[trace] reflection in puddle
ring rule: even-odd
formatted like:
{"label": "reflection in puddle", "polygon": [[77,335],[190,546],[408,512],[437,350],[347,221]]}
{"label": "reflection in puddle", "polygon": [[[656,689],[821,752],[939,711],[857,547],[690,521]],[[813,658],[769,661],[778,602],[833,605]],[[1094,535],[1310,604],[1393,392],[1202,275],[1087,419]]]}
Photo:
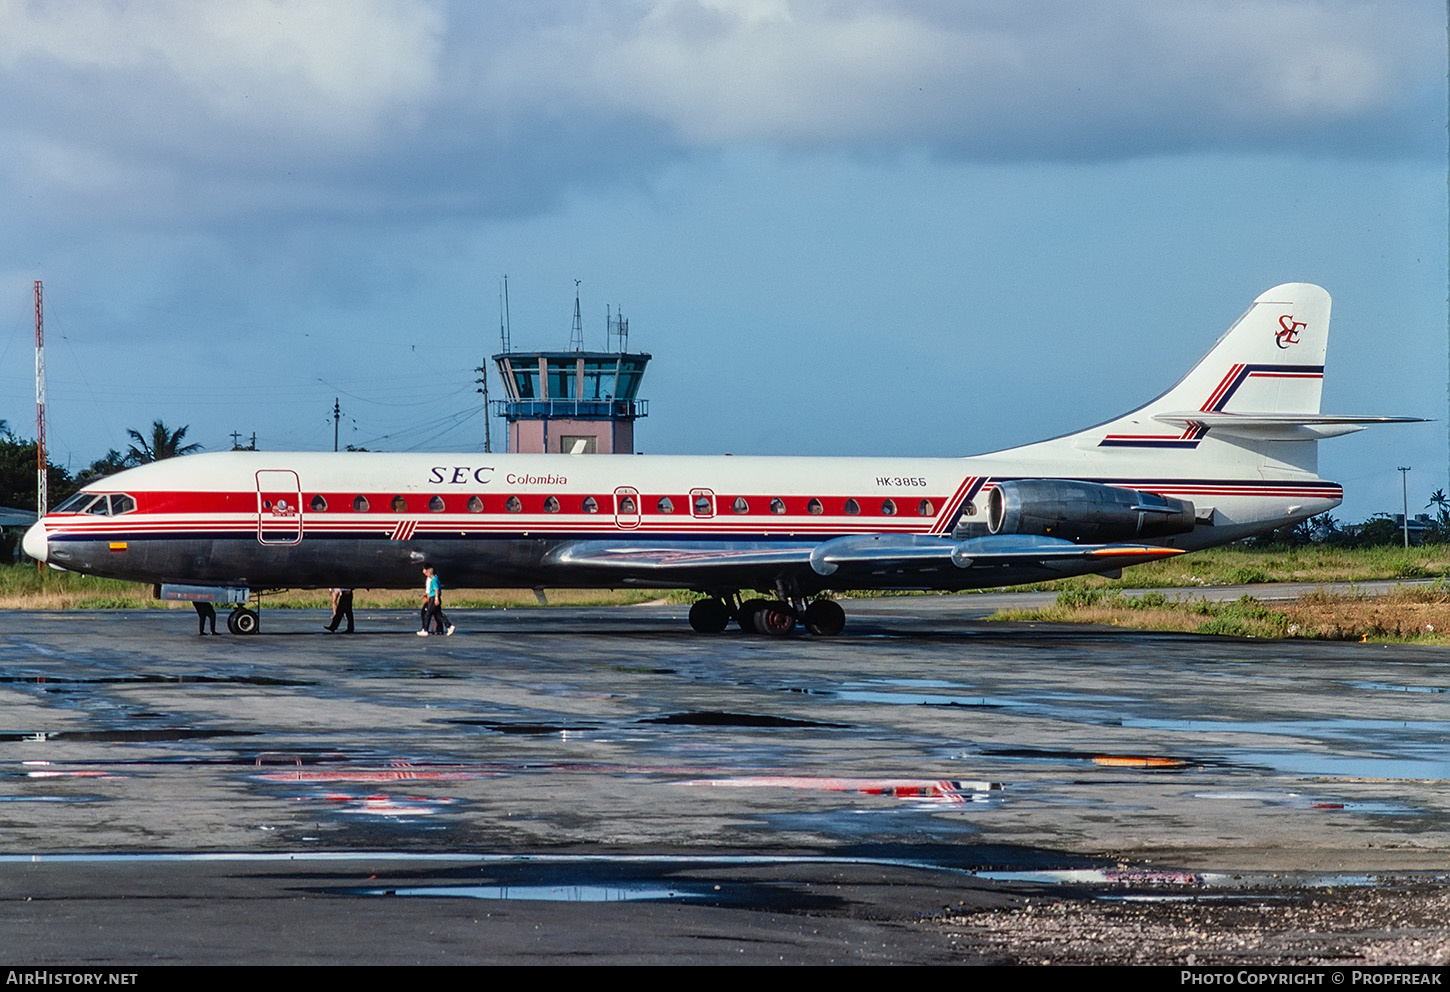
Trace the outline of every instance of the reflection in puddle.
{"label": "reflection in puddle", "polygon": [[747,788],[785,788],[889,796],[896,798],[938,800],[954,803],[988,800],[985,793],[1004,789],[1002,784],[980,781],[909,779],[865,779],[800,776],[743,776],[730,778],[686,781],[684,785]]}
{"label": "reflection in puddle", "polygon": [[1349,681],[1341,683],[1352,688],[1376,691],[1387,691],[1405,693],[1443,694],[1450,690],[1440,686],[1414,686],[1399,684],[1368,681]]}
{"label": "reflection in puddle", "polygon": [[1268,767],[1277,772],[1296,775],[1337,779],[1368,779],[1434,781],[1450,780],[1450,758],[1427,759],[1362,757],[1275,751],[1243,751],[1234,753],[1235,763]]}
{"label": "reflection in puddle", "polygon": [[380,896],[410,896],[468,898],[490,900],[538,901],[593,903],[642,901],[701,900],[719,897],[719,886],[694,890],[685,887],[646,883],[622,885],[488,885],[424,886],[404,888],[359,890],[358,894]]}

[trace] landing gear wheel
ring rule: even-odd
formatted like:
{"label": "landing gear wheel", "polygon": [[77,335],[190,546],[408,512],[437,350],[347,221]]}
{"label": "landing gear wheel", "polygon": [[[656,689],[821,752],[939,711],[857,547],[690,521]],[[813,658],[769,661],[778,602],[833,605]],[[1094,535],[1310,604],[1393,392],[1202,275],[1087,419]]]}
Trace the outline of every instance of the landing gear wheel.
{"label": "landing gear wheel", "polygon": [[257,613],[248,609],[242,608],[233,611],[228,617],[226,622],[229,632],[238,635],[247,635],[255,633],[259,626],[259,618]]}
{"label": "landing gear wheel", "polygon": [[806,609],[804,617],[804,624],[809,633],[820,636],[833,636],[840,633],[844,627],[845,617],[843,608],[835,601],[822,599],[810,603]]}
{"label": "landing gear wheel", "polygon": [[793,631],[797,622],[796,613],[784,602],[768,602],[765,606],[757,611],[754,616],[755,627],[759,633],[777,637],[785,636]]}
{"label": "landing gear wheel", "polygon": [[747,633],[754,633],[758,632],[755,618],[757,613],[770,605],[770,601],[762,598],[747,600],[741,604],[737,616],[737,622],[741,630]]}
{"label": "landing gear wheel", "polygon": [[689,611],[689,621],[693,630],[700,633],[721,633],[729,623],[729,611],[725,603],[717,599],[703,599],[692,604]]}

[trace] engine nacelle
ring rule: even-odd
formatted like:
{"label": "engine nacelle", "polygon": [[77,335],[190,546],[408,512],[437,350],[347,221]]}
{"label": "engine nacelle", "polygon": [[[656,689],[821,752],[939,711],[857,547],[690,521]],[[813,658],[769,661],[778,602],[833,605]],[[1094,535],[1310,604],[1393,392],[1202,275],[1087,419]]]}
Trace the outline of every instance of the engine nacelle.
{"label": "engine nacelle", "polygon": [[987,524],[990,534],[1024,534],[1049,536],[1079,542],[1108,542],[1162,537],[1191,531],[1196,523],[1193,503],[1136,490],[1068,480],[1034,479],[1003,482],[990,491],[987,503]]}

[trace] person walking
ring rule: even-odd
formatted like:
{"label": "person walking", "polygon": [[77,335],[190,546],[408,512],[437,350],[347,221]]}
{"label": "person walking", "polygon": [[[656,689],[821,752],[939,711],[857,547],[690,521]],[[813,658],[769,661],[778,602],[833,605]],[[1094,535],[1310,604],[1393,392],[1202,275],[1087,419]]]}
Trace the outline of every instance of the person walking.
{"label": "person walking", "polygon": [[330,589],[333,613],[330,623],[323,628],[331,632],[336,632],[344,617],[347,625],[345,632],[350,634],[354,632],[353,602],[353,590],[348,588],[341,588],[335,587]]}
{"label": "person walking", "polygon": [[432,564],[425,563],[421,568],[425,578],[425,598],[421,612],[421,628],[417,631],[418,636],[429,636],[429,626],[435,623],[440,630],[447,635],[452,635],[456,628],[449,623],[441,608],[441,583]]}

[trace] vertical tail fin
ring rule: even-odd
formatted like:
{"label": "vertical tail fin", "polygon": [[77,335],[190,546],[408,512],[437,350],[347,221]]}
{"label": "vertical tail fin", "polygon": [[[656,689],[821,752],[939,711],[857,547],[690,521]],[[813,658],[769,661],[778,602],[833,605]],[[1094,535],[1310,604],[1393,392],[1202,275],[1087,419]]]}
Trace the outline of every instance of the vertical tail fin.
{"label": "vertical tail fin", "polygon": [[[1209,430],[1203,422],[1191,422],[1192,413],[1221,414],[1317,415],[1319,411],[1331,305],[1330,295],[1319,286],[1290,282],[1262,293],[1246,313],[1223,335],[1205,357],[1176,386],[1143,407],[1105,426],[1101,447],[1193,447]],[[1162,418],[1189,422],[1178,432]]]}

